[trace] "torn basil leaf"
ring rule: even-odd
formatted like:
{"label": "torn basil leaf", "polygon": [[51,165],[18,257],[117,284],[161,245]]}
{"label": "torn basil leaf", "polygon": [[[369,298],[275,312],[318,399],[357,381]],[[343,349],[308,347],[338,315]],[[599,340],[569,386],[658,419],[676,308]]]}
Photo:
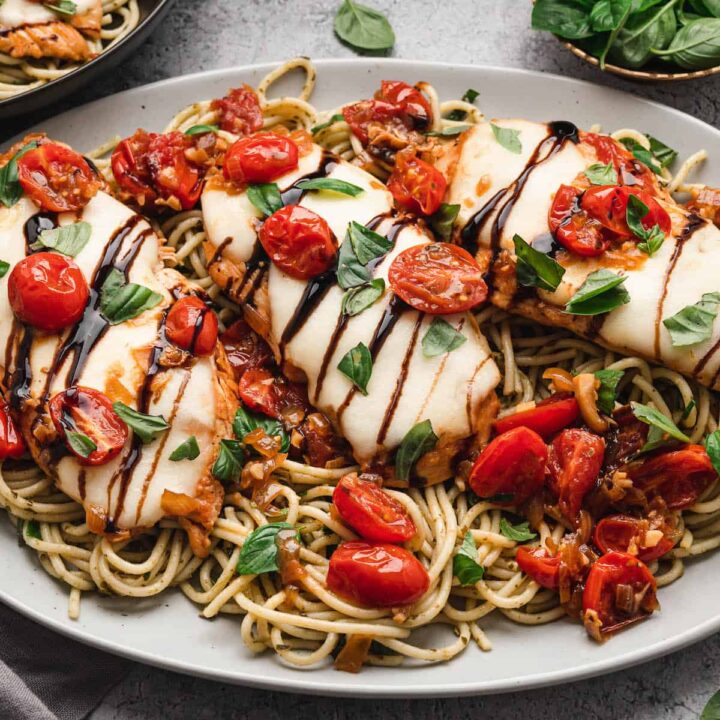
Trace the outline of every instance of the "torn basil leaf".
{"label": "torn basil leaf", "polygon": [[632,138],[621,138],[620,141],[627,149],[631,151],[634,157],[639,161],[644,164],[652,171],[656,174],[661,174],[662,168],[660,164],[656,159],[651,150],[644,147],[636,140]]}
{"label": "torn basil leaf", "polygon": [[281,452],[287,452],[290,442],[289,437],[279,420],[250,412],[241,406],[236,412],[233,422],[233,431],[236,437],[242,442],[247,435],[259,428],[263,429],[266,434],[271,437],[279,437],[281,440]]}
{"label": "torn basil leaf", "polygon": [[665,240],[665,235],[658,224],[655,224],[647,234],[643,242],[638,243],[637,248],[649,256],[654,255],[661,247]]}
{"label": "torn basil leaf", "polygon": [[688,305],[672,316],[663,320],[663,325],[669,330],[673,347],[683,347],[697,344],[711,338],[714,321],[717,315],[720,302],[720,292],[703,293],[700,301],[692,305]]}
{"label": "torn basil leaf", "polygon": [[293,528],[288,522],[277,522],[263,525],[257,528],[250,533],[243,543],[236,568],[237,575],[256,575],[264,573],[277,571],[279,568],[277,560],[278,552],[278,546],[276,540],[278,533],[283,530],[289,530]]}
{"label": "torn basil leaf", "polygon": [[97,449],[97,445],[86,435],[80,432],[70,430],[65,433],[67,442],[73,452],[81,457],[86,458]]}
{"label": "torn basil leaf", "polygon": [[551,257],[533,248],[520,236],[515,234],[513,240],[517,259],[516,274],[519,284],[528,287],[535,287],[552,292],[556,290],[565,272],[564,268]]}
{"label": "torn basil leaf", "polygon": [[31,249],[35,250],[46,248],[71,257],[77,256],[87,244],[90,239],[92,229],[89,223],[82,221],[46,230],[41,232],[36,242],[32,244]]}
{"label": "torn basil leaf", "polygon": [[283,201],[277,184],[273,183],[265,183],[261,184],[250,185],[247,190],[247,196],[253,206],[259,210],[264,217],[268,217],[283,207]]}
{"label": "torn basil leaf", "polygon": [[619,180],[613,162],[609,162],[606,166],[601,163],[594,163],[586,169],[584,174],[592,184],[601,186],[608,185],[617,185]]}
{"label": "torn basil leaf", "polygon": [[522,144],[520,138],[520,131],[515,129],[501,127],[491,123],[491,128],[496,141],[503,147],[510,152],[516,154],[520,154],[522,151]]}
{"label": "torn basil leaf", "polygon": [[56,0],[44,3],[45,7],[58,13],[70,16],[75,15],[77,11],[77,4],[71,0]]}
{"label": "torn basil leaf", "polygon": [[500,521],[500,531],[502,535],[517,542],[525,542],[536,538],[537,534],[529,529],[529,522],[526,521],[513,525],[503,516]]}
{"label": "torn basil leaf", "polygon": [[362,312],[376,302],[383,294],[385,290],[385,281],[381,278],[376,278],[369,283],[348,290],[343,297],[341,309],[342,313],[350,316],[354,316]]}
{"label": "torn basil leaf", "polygon": [[349,378],[354,385],[358,388],[363,395],[367,395],[367,385],[371,377],[373,367],[371,354],[367,346],[360,342],[358,345],[348,351],[343,357],[337,366],[340,371]]}
{"label": "torn basil leaf", "polygon": [[635,236],[644,242],[638,243],[638,248],[642,251],[651,256],[661,247],[665,239],[665,235],[657,223],[650,229],[645,228],[641,220],[648,214],[649,210],[648,206],[638,197],[634,195],[629,195],[626,210],[626,221],[631,231]]}
{"label": "torn basil leaf", "polygon": [[432,321],[421,342],[423,353],[426,357],[430,358],[454,351],[465,343],[467,339],[462,333],[458,331],[448,322],[440,317],[436,317]]}
{"label": "torn basil leaf", "polygon": [[708,455],[715,470],[720,474],[720,430],[717,430],[707,436],[704,443],[705,448]]}
{"label": "torn basil leaf", "polygon": [[624,371],[611,369],[603,369],[595,372],[594,375],[600,381],[600,386],[597,391],[598,398],[597,405],[601,412],[607,415],[611,415],[614,409],[617,393],[617,386],[624,375]]}
{"label": "torn basil leaf", "polygon": [[17,152],[0,170],[0,202],[7,207],[11,207],[17,203],[23,195],[23,191],[18,178],[17,160],[29,151],[38,147],[37,141],[32,141],[17,151]]}
{"label": "torn basil leaf", "polygon": [[395,476],[402,481],[408,481],[415,463],[426,453],[434,448],[438,439],[433,430],[430,420],[425,420],[412,427],[402,440],[395,457]]}
{"label": "torn basil leaf", "polygon": [[324,177],[326,178],[311,178],[298,181],[295,185],[296,188],[307,191],[329,191],[350,196],[355,197],[363,193],[364,189],[351,183],[342,180]]}
{"label": "torn basil leaf", "polygon": [[650,149],[654,157],[659,163],[662,168],[668,168],[675,160],[677,158],[678,152],[651,135],[645,134],[650,144]]}
{"label": "torn basil leaf", "polygon": [[[653,427],[664,436],[668,436],[685,443],[690,443],[690,438],[677,427],[672,420],[653,407],[636,402],[631,402],[631,408],[636,418],[650,426],[652,431]],[[647,445],[642,450],[647,450]],[[648,442],[652,441],[649,436]],[[653,438],[654,443],[658,440]]]}
{"label": "torn basil leaf", "polygon": [[470,586],[474,585],[481,580],[484,574],[484,569],[477,561],[477,547],[470,531],[468,531],[465,536],[462,544],[453,558],[453,573],[458,579],[462,586]]}
{"label": "torn basil leaf", "polygon": [[114,267],[105,279],[101,289],[100,308],[102,313],[111,325],[119,324],[136,317],[159,304],[162,300],[162,295],[136,283],[126,283],[124,273]]}
{"label": "torn basil leaf", "polygon": [[213,476],[217,479],[223,482],[232,482],[239,478],[242,468],[245,456],[244,448],[241,442],[237,440],[227,439],[222,439],[219,444],[217,457],[214,463],[211,471]]}
{"label": "torn basil leaf", "polygon": [[154,440],[159,434],[165,431],[170,427],[163,416],[159,415],[149,415],[138,411],[119,401],[113,403],[113,409],[123,422],[125,422],[141,440],[143,444],[148,444]]}
{"label": "torn basil leaf", "polygon": [[6,275],[10,268],[10,264],[6,261],[0,260],[0,278],[2,278]]}
{"label": "torn basil leaf", "polygon": [[381,13],[363,4],[350,0],[343,0],[342,4],[338,10],[334,22],[334,31],[345,42],[360,51],[374,51],[389,50],[395,44],[395,34],[387,18]]}
{"label": "torn basil leaf", "polygon": [[200,454],[200,449],[195,435],[191,436],[177,447],[169,456],[169,460],[175,462],[186,460],[195,460]]}
{"label": "torn basil leaf", "polygon": [[575,294],[566,305],[566,312],[577,315],[590,316],[601,314],[608,312],[630,302],[630,296],[622,285],[627,280],[625,276],[618,275],[607,270],[603,269],[591,273]]}
{"label": "torn basil leaf", "polygon": [[199,124],[189,127],[183,134],[193,136],[194,135],[208,133],[215,133],[219,132],[219,126],[214,124]]}
{"label": "torn basil leaf", "polygon": [[459,213],[460,208],[460,204],[452,204],[442,203],[440,207],[428,220],[429,225],[433,231],[441,240],[446,242],[450,240],[452,233],[454,223]]}
{"label": "torn basil leaf", "polygon": [[365,265],[360,263],[356,256],[349,237],[346,237],[344,241],[340,246],[337,258],[337,266],[336,275],[339,286],[344,290],[363,285],[371,280],[371,275]]}
{"label": "torn basil leaf", "polygon": [[333,115],[326,121],[312,127],[310,132],[314,135],[326,129],[335,123],[344,120],[344,116],[339,113]]}
{"label": "torn basil leaf", "polygon": [[361,265],[366,265],[373,260],[384,255],[392,249],[392,242],[386,237],[355,221],[351,221],[348,226],[347,235],[351,243],[356,257]]}

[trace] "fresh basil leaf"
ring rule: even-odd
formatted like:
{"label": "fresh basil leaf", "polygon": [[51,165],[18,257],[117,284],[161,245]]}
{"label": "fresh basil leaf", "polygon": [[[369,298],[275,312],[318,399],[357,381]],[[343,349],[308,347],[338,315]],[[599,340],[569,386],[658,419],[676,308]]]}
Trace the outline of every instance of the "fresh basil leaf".
{"label": "fresh basil leaf", "polygon": [[367,385],[371,377],[373,367],[371,354],[367,346],[361,342],[345,354],[337,366],[339,371],[348,377],[351,381],[360,391],[363,395],[367,395]]}
{"label": "fresh basil leaf", "polygon": [[525,542],[536,538],[537,534],[529,529],[529,522],[525,521],[514,525],[508,522],[506,518],[502,517],[500,521],[500,530],[501,534],[508,538],[517,542]]}
{"label": "fresh basil leaf", "polygon": [[439,208],[428,220],[430,226],[434,233],[442,240],[447,242],[451,238],[454,223],[459,213],[460,208],[460,204],[454,204],[442,203]]}
{"label": "fresh basil leaf", "polygon": [[42,538],[40,527],[38,522],[34,520],[26,520],[24,523],[24,534],[32,538],[36,539],[41,540]]}
{"label": "fresh basil leaf", "polygon": [[665,241],[665,235],[659,225],[655,224],[647,233],[644,241],[637,244],[638,249],[650,256],[654,255],[658,251]]}
{"label": "fresh basil leaf", "polygon": [[661,141],[646,133],[646,137],[650,144],[651,152],[662,168],[668,168],[675,160],[677,158],[678,152],[665,144]]}
{"label": "fresh basil leaf", "polygon": [[426,357],[430,358],[454,351],[465,343],[467,339],[463,334],[455,329],[452,325],[442,318],[436,317],[432,321],[421,342],[423,353]]}
{"label": "fresh basil leaf", "polygon": [[47,248],[68,256],[73,257],[77,256],[87,244],[90,239],[92,229],[89,223],[82,221],[42,231],[39,236],[37,241],[31,246],[32,250],[43,248]]}
{"label": "fresh basil leaf", "polygon": [[603,269],[591,273],[575,294],[566,305],[565,310],[571,314],[589,316],[605,313],[617,308],[631,300],[627,291],[621,286],[626,280],[625,276],[618,275],[607,270]]}
{"label": "fresh basil leaf", "polygon": [[214,477],[223,482],[233,482],[239,478],[242,468],[245,456],[245,452],[242,444],[239,440],[223,439],[219,442],[218,455],[213,465],[211,472]]}
{"label": "fresh basil leaf", "polygon": [[168,460],[175,462],[186,460],[195,460],[200,454],[200,449],[195,435],[191,436],[177,447],[170,455]]}
{"label": "fresh basil leaf", "polygon": [[608,0],[614,8],[613,13],[617,20],[610,32],[605,45],[598,57],[599,63],[599,67],[604,70],[606,58],[610,48],[614,45],[619,34],[625,26],[629,17],[632,8],[633,0]]}
{"label": "fresh basil leaf", "polygon": [[366,265],[373,260],[384,255],[392,249],[392,242],[382,235],[377,233],[358,222],[353,221],[348,224],[347,234],[350,241],[356,257],[360,264]]}
{"label": "fresh basil leaf", "polygon": [[311,178],[298,181],[295,185],[296,188],[307,191],[329,191],[350,196],[355,197],[363,193],[364,189],[351,183],[342,180],[330,178]]}
{"label": "fresh basil leaf", "polygon": [[517,260],[516,269],[517,280],[522,285],[528,287],[535,287],[552,292],[556,290],[565,273],[565,269],[551,257],[533,248],[519,235],[515,234],[513,240]]}
{"label": "fresh basil leaf", "polygon": [[510,152],[516,154],[521,154],[522,150],[522,144],[520,138],[520,131],[515,129],[501,127],[491,123],[491,128],[496,141],[503,147]]}
{"label": "fresh basil leaf", "polygon": [[652,54],[665,58],[687,70],[698,70],[707,69],[720,64],[720,18],[700,18],[689,22],[681,27],[668,47],[664,50],[654,49]]}
{"label": "fresh basil leaf", "polygon": [[632,233],[644,242],[638,243],[638,248],[642,251],[651,256],[661,247],[665,239],[665,235],[657,223],[651,229],[646,229],[642,223],[642,219],[647,216],[649,209],[647,205],[638,197],[634,195],[629,195],[626,210],[626,221]]}
{"label": "fresh basil leaf", "polygon": [[644,147],[633,138],[621,138],[620,141],[627,149],[631,151],[636,160],[640,161],[656,174],[661,174],[662,169],[660,164],[653,154],[652,151]]}
{"label": "fresh basil leaf", "polygon": [[334,31],[345,42],[358,50],[379,51],[391,49],[395,42],[395,35],[391,26],[386,17],[381,13],[365,5],[349,0],[343,0],[342,4],[338,10],[334,22]]}
{"label": "fresh basil leaf", "polygon": [[0,202],[7,207],[11,207],[17,203],[23,195],[23,191],[18,178],[17,160],[29,151],[38,147],[37,141],[31,141],[17,152],[0,170]]}
{"label": "fresh basil leaf", "polygon": [[45,2],[44,5],[49,9],[64,15],[73,16],[77,11],[77,7],[76,3],[69,0],[56,0],[52,2]]}
{"label": "fresh basil leaf", "polygon": [[371,275],[367,268],[359,262],[353,249],[352,244],[348,236],[340,246],[338,253],[336,276],[339,286],[344,290],[363,285],[371,280]]}
{"label": "fresh basil leaf", "polygon": [[453,558],[453,573],[458,579],[461,585],[466,586],[474,585],[481,580],[484,574],[484,568],[477,561],[477,549],[471,532],[469,530],[465,536],[461,545],[458,551]]}
{"label": "fresh basil leaf", "polygon": [[68,444],[73,451],[78,455],[86,459],[91,453],[97,449],[97,445],[86,435],[80,432],[70,430],[65,433]]}
{"label": "fresh basil leaf", "polygon": [[455,126],[450,126],[442,129],[438,131],[430,131],[425,133],[426,136],[433,137],[451,137],[459,135],[471,127],[470,125],[459,125]]}
{"label": "fresh basil leaf", "polygon": [[695,304],[686,306],[674,315],[663,320],[663,325],[669,330],[673,347],[683,347],[697,344],[711,338],[714,321],[717,315],[720,302],[720,292],[703,293],[701,300]]}
{"label": "fresh basil leaf", "polygon": [[101,288],[100,307],[102,313],[111,325],[116,325],[136,317],[159,304],[162,300],[162,295],[136,283],[126,283],[124,274],[116,268],[112,268]]}
{"label": "fresh basil leaf", "polygon": [[532,12],[532,29],[543,30],[551,32],[565,39],[574,40],[590,37],[593,33],[590,20],[590,11],[592,6],[583,0],[536,0]]}
{"label": "fresh basil leaf", "polygon": [[381,278],[376,278],[369,283],[348,290],[343,297],[341,309],[343,314],[351,316],[357,315],[372,305],[384,294],[385,288],[385,281]]}
{"label": "fresh basil leaf", "polygon": [[311,133],[314,135],[326,129],[335,123],[344,120],[344,116],[339,113],[331,116],[331,118],[326,121],[315,126],[311,128]]}
{"label": "fresh basil leaf", "polygon": [[471,103],[471,104],[475,102],[480,93],[476,90],[469,88],[463,95],[461,99],[465,102]]}
{"label": "fresh basil leaf", "polygon": [[233,431],[236,437],[242,442],[247,435],[259,428],[263,429],[266,434],[271,437],[279,437],[281,440],[281,452],[287,452],[290,442],[289,437],[285,431],[280,421],[272,418],[249,412],[241,406],[236,412],[233,422]]}
{"label": "fresh basil leaf", "polygon": [[215,133],[219,132],[219,126],[214,124],[199,124],[189,127],[183,134],[193,136],[194,135],[208,133]]}
{"label": "fresh basil leaf", "polygon": [[709,699],[700,716],[699,720],[720,720],[720,691],[718,691]]}
{"label": "fresh basil leaf", "polygon": [[707,436],[704,443],[705,448],[713,466],[717,473],[720,474],[720,430],[717,430]]}
{"label": "fresh basil leaf", "polygon": [[260,184],[250,185],[247,190],[247,196],[251,203],[266,217],[268,217],[283,207],[283,201],[277,184],[273,183],[264,183]]}
{"label": "fresh basil leaf", "polygon": [[601,163],[594,163],[585,170],[584,174],[593,185],[618,185],[618,180],[617,173],[612,162],[609,162],[606,166]]}
{"label": "fresh basil leaf", "polygon": [[614,409],[617,393],[617,386],[624,375],[624,371],[611,369],[603,369],[595,372],[594,375],[600,381],[600,386],[597,391],[598,398],[597,403],[599,410],[607,415],[611,415]]}
{"label": "fresh basil leaf", "polygon": [[395,457],[395,476],[402,481],[408,481],[412,470],[416,462],[426,453],[434,448],[438,439],[433,430],[430,420],[425,420],[412,427],[402,440]]}
{"label": "fresh basil leaf", "polygon": [[2,278],[6,275],[10,268],[10,264],[6,261],[0,260],[0,278]]}
{"label": "fresh basil leaf", "polygon": [[250,533],[243,543],[236,568],[237,575],[254,575],[277,571],[279,567],[277,562],[278,548],[276,541],[277,535],[282,530],[293,528],[288,522],[277,522],[260,526]]}
{"label": "fresh basil leaf", "polygon": [[162,415],[149,415],[140,412],[119,401],[113,402],[113,409],[123,422],[125,422],[141,440],[143,444],[148,444],[154,440],[159,434],[167,430],[170,426]]}
{"label": "fresh basil leaf", "polygon": [[654,408],[637,402],[631,402],[631,408],[636,418],[661,432],[664,435],[668,435],[673,438],[682,442],[689,443],[691,439],[677,427],[673,421]]}
{"label": "fresh basil leaf", "polygon": [[613,0],[598,0],[593,6],[590,13],[590,23],[593,31],[598,32],[608,32],[613,30],[618,27],[622,19],[629,1],[617,2]]}

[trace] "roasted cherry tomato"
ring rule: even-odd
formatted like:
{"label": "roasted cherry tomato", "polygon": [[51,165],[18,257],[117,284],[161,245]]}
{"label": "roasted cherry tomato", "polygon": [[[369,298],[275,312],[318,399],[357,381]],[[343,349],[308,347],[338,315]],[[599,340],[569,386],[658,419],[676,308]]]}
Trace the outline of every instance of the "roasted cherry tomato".
{"label": "roasted cherry tomato", "polygon": [[394,607],[410,605],[422,597],[429,587],[429,577],[427,571],[412,553],[400,546],[389,544],[373,544],[362,542],[347,542],[341,544],[331,556],[327,577],[327,587],[342,597],[368,607]]}
{"label": "roasted cherry tomato", "polygon": [[190,162],[185,155],[186,151],[193,146],[193,138],[176,131],[168,133],[153,135],[149,143],[147,160],[152,176],[154,187],[161,197],[168,200],[176,199],[179,203],[183,210],[188,210],[195,206],[200,196],[202,189],[202,174],[199,168]]}
{"label": "roasted cherry tomato", "polygon": [[431,314],[450,314],[469,310],[483,302],[487,296],[487,289],[480,267],[471,255],[461,247],[442,242],[411,246],[395,257],[390,266],[388,277],[390,286],[394,293],[416,310]]}
{"label": "roasted cherry tomato", "polygon": [[[671,550],[675,543],[659,529],[652,530],[647,520],[635,518],[627,515],[620,514],[602,518],[595,528],[593,538],[595,544],[602,553],[607,553],[611,551],[618,551],[635,555],[643,562],[648,563],[661,557]],[[648,536],[648,532],[659,533],[659,537]],[[650,538],[654,539],[652,545],[646,545]]]}
{"label": "roasted cherry tomato", "polygon": [[432,121],[432,111],[430,103],[420,90],[402,81],[390,81],[386,80],[381,82],[381,89],[374,95],[377,100],[384,101],[400,108],[411,121],[414,129],[423,130],[428,128]]}
{"label": "roasted cherry tomato", "polygon": [[579,406],[574,396],[568,393],[556,393],[545,399],[538,402],[534,408],[513,413],[498,420],[494,423],[495,432],[502,434],[514,428],[522,426],[530,428],[540,435],[543,439],[548,440],[562,429],[576,422],[580,415]]}
{"label": "roasted cherry tomato", "polygon": [[430,164],[416,157],[412,152],[402,151],[397,153],[394,168],[387,182],[387,188],[391,193],[397,205],[411,212],[428,216],[436,212],[440,206],[445,193],[447,183],[443,174]]}
{"label": "roasted cherry tomato", "polygon": [[558,434],[551,444],[548,464],[552,480],[551,489],[558,494],[560,510],[570,522],[574,521],[581,507],[583,499],[596,483],[602,467],[605,447],[605,443],[602,438],[586,430],[577,428],[568,428]]}
{"label": "roasted cherry tomato", "polygon": [[218,333],[218,320],[214,312],[199,298],[195,296],[186,296],[177,301],[171,308],[167,315],[165,326],[166,337],[171,342],[181,348],[195,355],[204,356],[212,354],[215,349]]}
{"label": "roasted cherry tomato", "polygon": [[559,585],[560,555],[552,556],[545,548],[539,547],[535,547],[519,546],[517,550],[516,559],[519,569],[529,576],[539,584],[544,587],[550,589],[557,589]]}
{"label": "roasted cherry tomato", "polygon": [[[78,457],[82,465],[104,465],[120,453],[128,437],[128,427],[114,411],[111,400],[104,394],[92,388],[73,386],[55,395],[49,403],[50,416],[57,431],[63,439],[69,450]],[[81,451],[83,444],[79,439],[72,443],[68,438],[68,433],[78,433],[91,441],[97,447],[88,453]]]}
{"label": "roasted cherry tomato", "polygon": [[289,137],[270,132],[265,132],[242,138],[234,143],[228,150],[225,156],[223,172],[226,179],[242,184],[249,183],[268,183],[297,168],[299,154],[297,145]]}
{"label": "roasted cherry tomato", "polygon": [[620,183],[626,185],[637,185],[650,192],[654,189],[653,172],[646,166],[633,157],[631,152],[620,143],[609,136],[582,132],[581,137],[582,142],[588,143],[594,147],[599,161],[604,164],[612,163],[617,173]]}
{"label": "roasted cherry tomato", "polygon": [[658,606],[656,595],[656,583],[655,579],[643,562],[630,554],[619,552],[609,552],[593,563],[590,569],[583,594],[584,623],[589,633],[597,639],[604,635],[618,630],[651,614]]}
{"label": "roasted cherry tomato", "polygon": [[338,483],[333,494],[333,502],[337,511],[345,523],[355,530],[362,538],[370,542],[387,543],[402,543],[411,539],[416,534],[416,527],[403,505],[373,482],[362,478],[353,473],[345,476]]}
{"label": "roasted cherry tomato", "polygon": [[370,125],[374,123],[384,126],[396,124],[406,128],[406,124],[403,120],[403,113],[402,108],[387,102],[376,100],[364,100],[344,107],[342,113],[352,132],[364,145],[370,141],[368,133]]}
{"label": "roasted cherry tomato", "polygon": [[246,321],[241,319],[235,322],[227,328],[220,338],[231,366],[234,372],[235,379],[239,380],[247,369],[272,365],[274,361],[272,350],[266,342],[250,328]]}
{"label": "roasted cherry tomato", "polygon": [[44,210],[52,212],[61,212],[77,210],[83,208],[97,192],[101,186],[100,181],[86,160],[78,153],[62,145],[50,142],[46,142],[22,155],[17,161],[17,169],[18,179],[25,193]]}
{"label": "roasted cherry tomato", "polygon": [[695,503],[703,492],[715,479],[717,475],[704,447],[697,445],[688,445],[679,450],[664,453],[630,466],[629,473],[634,485],[648,494],[657,494],[662,497],[669,509],[678,510],[689,507]]}
{"label": "roasted cherry tomato", "polygon": [[610,239],[601,224],[596,220],[590,218],[580,210],[579,201],[582,190],[569,185],[561,185],[556,193],[549,213],[548,220],[549,227],[558,243],[568,250],[576,254],[587,257],[600,256],[610,245]]}
{"label": "roasted cherry tomato", "polygon": [[115,180],[123,191],[130,194],[138,205],[144,209],[151,208],[158,196],[152,185],[151,171],[148,162],[148,155],[150,140],[152,135],[142,130],[138,130],[134,135],[121,141],[116,147],[111,156],[111,167]]}
{"label": "roasted cherry tomato", "polygon": [[3,399],[0,399],[0,461],[10,458],[18,458],[24,454],[25,450],[25,444],[21,435],[17,430],[7,404]]}
{"label": "roasted cherry tomato", "polygon": [[490,498],[497,495],[512,495],[512,499],[503,504],[519,505],[536,493],[544,485],[545,467],[548,456],[547,446],[539,435],[526,427],[517,427],[493,439],[484,449],[476,460],[470,473],[469,482],[471,488],[480,498]]}
{"label": "roasted cherry tomato", "polygon": [[337,241],[326,221],[313,211],[298,205],[288,205],[278,210],[265,220],[258,234],[260,242],[274,264],[281,270],[294,278],[306,280],[321,274],[330,269],[334,263],[338,246]]}
{"label": "roasted cherry tomato", "polygon": [[78,265],[70,258],[59,253],[45,252],[38,252],[24,258],[14,266],[8,279],[8,293],[10,304],[15,315],[19,320],[32,326],[50,332],[56,332],[79,321],[83,314],[89,297],[88,285]]}
{"label": "roasted cherry tomato", "polygon": [[211,109],[218,111],[218,123],[221,129],[242,136],[251,134],[262,127],[263,123],[262,111],[256,94],[250,86],[244,85],[239,88],[231,89],[226,96],[220,99],[214,99],[211,103]]}
{"label": "roasted cherry tomato", "polygon": [[260,412],[270,417],[279,417],[280,403],[280,396],[275,376],[269,370],[259,367],[247,369],[242,375],[238,384],[238,393],[244,405],[254,411]]}

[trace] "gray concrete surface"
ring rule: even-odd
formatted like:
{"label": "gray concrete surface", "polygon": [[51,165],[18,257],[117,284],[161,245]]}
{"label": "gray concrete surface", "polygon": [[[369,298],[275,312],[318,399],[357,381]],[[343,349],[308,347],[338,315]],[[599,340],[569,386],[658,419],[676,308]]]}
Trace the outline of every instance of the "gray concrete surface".
{"label": "gray concrete surface", "polygon": [[[551,689],[474,699],[406,701],[371,701],[324,699],[248,690],[180,676],[138,665],[108,696],[92,716],[92,720],[220,719],[267,720],[313,717],[336,720],[359,717],[376,720],[417,720],[491,717],[495,720],[625,719],[661,720],[698,718],[707,698],[720,687],[720,636],[641,667],[597,679]],[[59,106],[12,124],[12,132],[70,106],[151,81],[191,72],[248,63],[282,59],[298,54],[316,57],[339,57],[352,55],[332,34],[332,19],[339,0],[178,0],[162,28],[120,69]],[[604,75],[578,61],[549,36],[529,31],[529,0],[365,0],[388,14],[397,34],[395,57],[532,68],[614,85],[682,109],[714,125],[720,120],[720,78],[675,85],[635,85]]]}

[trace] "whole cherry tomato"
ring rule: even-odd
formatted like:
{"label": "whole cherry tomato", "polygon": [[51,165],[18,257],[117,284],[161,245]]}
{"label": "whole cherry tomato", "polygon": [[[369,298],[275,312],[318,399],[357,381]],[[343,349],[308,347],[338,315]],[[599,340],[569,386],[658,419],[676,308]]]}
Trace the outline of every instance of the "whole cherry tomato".
{"label": "whole cherry tomato", "polygon": [[432,109],[430,103],[423,93],[415,87],[401,81],[383,80],[379,91],[374,95],[377,100],[384,101],[400,108],[411,121],[414,129],[423,130],[428,129],[432,121]]}
{"label": "whole cherry tomato", "polygon": [[15,315],[20,321],[42,330],[56,332],[78,322],[83,314],[89,298],[89,288],[80,268],[72,259],[59,253],[49,252],[38,252],[24,258],[14,266],[8,279],[8,294],[11,307]]}
{"label": "whole cherry tomato", "polygon": [[61,212],[79,210],[85,206],[101,187],[100,181],[88,163],[80,154],[58,143],[46,142],[24,153],[17,161],[17,169],[18,179],[25,193],[44,210],[52,212]]}
{"label": "whole cherry tomato", "polygon": [[620,183],[626,185],[635,185],[652,192],[654,188],[654,174],[646,165],[635,159],[631,152],[620,143],[609,136],[582,132],[580,141],[591,145],[595,150],[599,161],[604,164],[612,163],[617,173]]}
{"label": "whole cherry tomato", "polygon": [[270,132],[263,132],[242,138],[231,145],[225,156],[223,171],[225,179],[243,184],[248,183],[269,183],[297,168],[299,154],[297,144],[288,137]]}
{"label": "whole cherry tomato", "polygon": [[9,410],[7,403],[2,399],[0,399],[0,461],[10,458],[19,458],[25,453],[25,444],[21,435],[18,431]]}
{"label": "whole cherry tomato", "polygon": [[370,607],[394,607],[410,605],[420,599],[429,588],[429,577],[427,571],[412,553],[400,546],[389,544],[373,544],[362,542],[344,542],[331,555],[327,577],[327,587],[336,594],[362,605]]}
{"label": "whole cherry tomato", "polygon": [[559,496],[559,506],[562,513],[570,522],[574,521],[581,507],[583,499],[596,483],[602,467],[605,447],[605,443],[602,438],[586,430],[577,428],[570,428],[564,430],[556,436],[551,445],[548,465],[552,479],[551,488]]}
{"label": "whole cherry tomato", "polygon": [[[94,466],[105,464],[120,453],[128,437],[128,427],[114,411],[111,400],[107,396],[95,389],[81,386],[73,386],[55,395],[50,401],[48,406],[53,424],[70,451],[78,457],[81,464]],[[79,450],[84,446],[77,440],[72,443],[70,433],[75,433],[74,437],[83,436],[95,445],[95,449],[87,452]]]}
{"label": "whole cherry tomato", "polygon": [[618,630],[627,625],[647,617],[658,607],[656,596],[656,583],[655,579],[643,562],[630,554],[619,552],[609,552],[593,563],[590,569],[583,594],[583,609],[586,628],[596,638]]}
{"label": "whole cherry tomato", "polygon": [[280,270],[295,278],[306,280],[321,274],[330,269],[335,261],[338,245],[337,241],[326,221],[313,211],[298,205],[287,205],[278,210],[265,220],[258,234],[261,244],[272,261]]}
{"label": "whole cherry tomato", "polygon": [[516,559],[519,569],[529,576],[539,584],[544,587],[550,589],[558,589],[559,583],[560,555],[552,556],[545,548],[539,547],[535,547],[519,546],[517,550]]}
{"label": "whole cherry tomato", "polygon": [[166,337],[175,345],[195,355],[204,356],[213,354],[217,342],[218,330],[218,320],[214,312],[199,298],[195,296],[186,296],[177,301],[171,308],[167,315],[165,326]]}
{"label": "whole cherry tomato", "polygon": [[447,243],[436,242],[409,247],[395,257],[390,266],[388,276],[389,283],[394,293],[416,310],[431,314],[450,314],[469,310],[483,302],[487,296],[487,288],[482,271],[473,257],[461,247]]}
{"label": "whole cherry tomato", "polygon": [[674,545],[673,541],[664,534],[654,545],[646,546],[646,535],[651,528],[647,520],[635,518],[627,515],[618,514],[601,519],[594,529],[593,539],[595,544],[602,553],[607,553],[611,551],[629,552],[629,548],[634,548],[634,554],[643,562],[648,563],[661,557],[669,552]]}
{"label": "whole cherry tomato", "polygon": [[416,528],[410,516],[401,503],[384,491],[375,483],[352,473],[341,478],[333,492],[333,502],[340,517],[364,539],[371,542],[388,543],[402,543],[411,539],[416,534]]}
{"label": "whole cherry tomato", "polygon": [[570,185],[561,185],[556,193],[549,212],[548,221],[549,227],[557,242],[566,249],[581,256],[592,257],[601,255],[610,245],[611,241],[601,224],[580,210],[579,201],[582,191]]}
{"label": "whole cherry tomato", "polygon": [[521,426],[496,437],[488,444],[475,461],[470,473],[469,482],[471,488],[480,498],[490,498],[497,495],[511,494],[513,498],[504,504],[519,505],[532,496],[543,487],[548,453],[547,447],[541,437],[532,430]]}
{"label": "whole cherry tomato", "polygon": [[226,96],[220,99],[214,99],[211,103],[211,109],[218,111],[218,123],[221,129],[241,136],[248,135],[260,129],[263,124],[263,115],[257,95],[251,87],[245,84],[239,88],[231,89]]}
{"label": "whole cherry tomato", "polygon": [[280,395],[275,376],[267,369],[258,367],[245,370],[238,383],[238,394],[244,405],[254,411],[260,412],[270,417],[280,418]]}
{"label": "whole cherry tomato", "polygon": [[387,188],[391,193],[397,205],[411,212],[428,216],[436,212],[442,203],[447,184],[445,177],[440,171],[428,163],[416,157],[413,152],[403,151],[397,153],[394,168],[387,182]]}
{"label": "whole cherry tomato", "polygon": [[536,403],[536,407],[513,413],[495,421],[494,428],[498,435],[520,426],[528,427],[540,435],[543,439],[548,440],[562,429],[576,422],[580,415],[579,406],[574,396],[568,393],[555,393],[549,397]]}

